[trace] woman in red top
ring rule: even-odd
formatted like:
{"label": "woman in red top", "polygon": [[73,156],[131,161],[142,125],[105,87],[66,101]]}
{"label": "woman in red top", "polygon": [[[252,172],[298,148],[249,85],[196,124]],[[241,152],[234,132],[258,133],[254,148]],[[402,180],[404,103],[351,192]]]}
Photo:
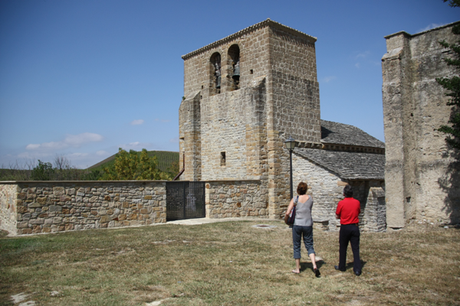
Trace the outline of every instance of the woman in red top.
{"label": "woman in red top", "polygon": [[361,262],[359,254],[359,242],[360,238],[359,223],[358,217],[361,211],[360,208],[360,202],[353,198],[353,190],[350,185],[346,185],[343,191],[344,199],[338,203],[336,211],[336,218],[340,220],[341,226],[339,236],[339,265],[335,266],[335,270],[346,271],[346,256],[348,244],[350,241],[354,259],[353,271],[357,276],[361,275]]}

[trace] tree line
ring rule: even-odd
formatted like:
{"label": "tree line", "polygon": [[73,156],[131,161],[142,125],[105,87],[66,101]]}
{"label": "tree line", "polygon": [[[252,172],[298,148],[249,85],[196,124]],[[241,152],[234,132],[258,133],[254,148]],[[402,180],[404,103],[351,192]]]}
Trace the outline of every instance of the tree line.
{"label": "tree line", "polygon": [[53,163],[38,160],[38,163],[29,163],[21,167],[17,163],[7,168],[0,169],[0,180],[5,181],[15,181],[38,180],[42,181],[51,180],[172,180],[179,171],[179,161],[173,161],[165,172],[159,169],[157,156],[149,156],[148,152],[145,148],[140,152],[132,150],[126,151],[120,148],[113,163],[96,169],[78,169],[70,164],[72,163],[64,156],[56,156]]}

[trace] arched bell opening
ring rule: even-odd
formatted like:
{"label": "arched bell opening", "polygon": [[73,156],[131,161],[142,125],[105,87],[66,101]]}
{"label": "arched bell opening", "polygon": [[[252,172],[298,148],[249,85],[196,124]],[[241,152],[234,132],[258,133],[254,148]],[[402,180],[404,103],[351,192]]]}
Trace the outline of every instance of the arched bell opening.
{"label": "arched bell opening", "polygon": [[228,51],[228,57],[230,62],[229,65],[230,71],[229,76],[231,76],[231,88],[232,90],[236,90],[240,88],[240,51],[239,46],[235,44],[230,47]]}
{"label": "arched bell opening", "polygon": [[219,94],[221,91],[221,55],[217,52],[210,57],[211,70],[210,77],[211,75],[210,90],[211,95],[215,94]]}

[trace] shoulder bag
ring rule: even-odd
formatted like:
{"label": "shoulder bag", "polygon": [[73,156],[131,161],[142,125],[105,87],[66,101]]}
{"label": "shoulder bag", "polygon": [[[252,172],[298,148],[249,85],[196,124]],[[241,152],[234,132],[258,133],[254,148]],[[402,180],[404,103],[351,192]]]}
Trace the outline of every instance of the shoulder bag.
{"label": "shoulder bag", "polygon": [[296,212],[296,207],[298,200],[298,196],[297,196],[294,202],[294,206],[290,214],[285,216],[284,220],[286,224],[290,226],[294,224]]}

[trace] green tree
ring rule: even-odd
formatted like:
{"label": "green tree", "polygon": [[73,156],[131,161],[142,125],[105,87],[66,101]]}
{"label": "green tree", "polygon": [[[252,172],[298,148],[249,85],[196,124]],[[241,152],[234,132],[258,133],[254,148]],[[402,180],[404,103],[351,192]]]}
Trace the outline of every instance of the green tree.
{"label": "green tree", "polygon": [[[435,80],[444,88],[449,91],[445,94],[450,98],[446,105],[453,106],[451,115],[448,122],[452,125],[442,125],[438,130],[447,134],[446,141],[449,144],[454,148],[460,149],[460,77],[457,75],[450,78],[442,77]],[[450,66],[454,66],[458,71],[460,68],[460,40],[458,40],[454,43],[450,44],[445,41],[441,41],[440,43],[443,47],[451,49],[453,56],[450,58],[444,58],[444,61]],[[450,7],[460,7],[460,0],[443,0],[445,2],[449,2]],[[460,35],[460,25],[457,25],[452,28],[452,34]]]}
{"label": "green tree", "polygon": [[86,171],[82,174],[81,179],[84,180],[98,180],[102,178],[103,173],[98,169],[90,171]]}
{"label": "green tree", "polygon": [[168,168],[168,174],[170,175],[171,179],[175,177],[179,172],[180,170],[179,165],[179,161],[173,161],[169,167]]}
{"label": "green tree", "polygon": [[54,174],[54,170],[51,163],[47,162],[43,162],[39,160],[38,161],[38,165],[32,169],[31,175],[31,179],[34,180],[48,180],[52,179]]}
{"label": "green tree", "polygon": [[161,172],[158,168],[157,157],[150,157],[146,149],[142,149],[141,153],[131,150],[128,152],[120,148],[114,162],[111,166],[103,168],[103,174],[101,178],[103,180],[167,180],[171,178],[167,173]]}

